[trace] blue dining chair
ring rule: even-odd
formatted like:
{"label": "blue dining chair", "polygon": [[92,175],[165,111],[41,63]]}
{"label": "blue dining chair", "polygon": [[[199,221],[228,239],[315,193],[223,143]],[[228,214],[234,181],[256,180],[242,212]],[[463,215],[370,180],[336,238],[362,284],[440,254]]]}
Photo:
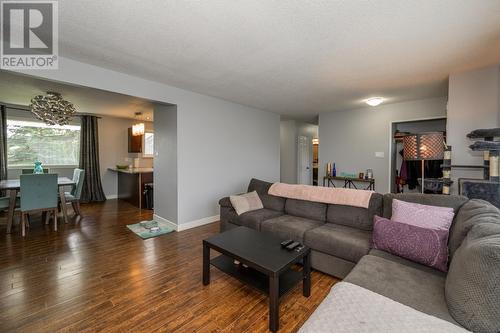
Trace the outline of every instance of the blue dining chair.
{"label": "blue dining chair", "polygon": [[[10,203],[10,197],[6,196],[4,197],[0,197],[0,211],[6,210],[9,209]],[[18,206],[19,202],[19,198],[20,197],[16,198],[16,207]]]}
{"label": "blue dining chair", "polygon": [[75,184],[72,188],[70,192],[65,192],[65,200],[67,203],[70,202],[76,215],[81,215],[80,205],[80,201],[83,185],[85,174],[85,170],[76,168],[74,171],[72,180]]}
{"label": "blue dining chair", "polygon": [[47,223],[51,213],[53,214],[54,222],[54,230],[57,231],[57,217],[58,195],[58,174],[28,174],[20,176],[20,190],[21,194],[19,211],[21,215],[22,236],[24,237],[25,233],[27,214],[34,212],[47,212],[46,217],[46,221]]}
{"label": "blue dining chair", "polygon": [[[21,174],[33,174],[34,168],[29,169],[27,168],[23,168],[25,169],[21,169]],[[50,169],[48,168],[43,168],[43,173],[45,174],[50,173]]]}

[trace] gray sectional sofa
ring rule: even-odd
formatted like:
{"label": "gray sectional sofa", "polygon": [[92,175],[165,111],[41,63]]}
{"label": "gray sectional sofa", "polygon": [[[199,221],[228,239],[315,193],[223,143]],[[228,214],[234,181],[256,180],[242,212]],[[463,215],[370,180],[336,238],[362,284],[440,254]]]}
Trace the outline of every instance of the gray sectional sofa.
{"label": "gray sectional sofa", "polygon": [[[334,205],[277,197],[267,194],[271,183],[252,178],[247,191],[257,191],[265,208],[238,216],[232,207],[228,197],[220,200],[221,232],[241,225],[272,234],[285,239],[292,239],[302,242],[312,249],[312,268],[343,279],[348,282],[389,298],[419,311],[477,332],[500,332],[500,211],[489,203],[479,200],[472,200],[459,196],[408,194],[373,194],[368,209],[346,206]],[[450,231],[449,244],[450,266],[448,274],[380,250],[371,249],[373,218],[374,214],[390,218],[392,211],[392,201],[396,195],[399,200],[437,206],[452,207],[456,214]]]}

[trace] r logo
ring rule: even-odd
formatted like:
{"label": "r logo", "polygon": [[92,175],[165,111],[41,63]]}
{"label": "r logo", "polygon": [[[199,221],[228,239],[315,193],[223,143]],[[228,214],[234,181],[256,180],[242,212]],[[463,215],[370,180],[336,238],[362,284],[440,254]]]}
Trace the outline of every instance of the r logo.
{"label": "r logo", "polygon": [[54,0],[42,0],[38,1],[28,0],[0,0],[1,4],[1,59],[0,68],[5,69],[58,69],[58,2]]}
{"label": "r logo", "polygon": [[11,54],[22,55],[33,54],[52,54],[53,50],[53,14],[52,3],[32,3],[4,2],[2,11],[3,31],[3,55]]}

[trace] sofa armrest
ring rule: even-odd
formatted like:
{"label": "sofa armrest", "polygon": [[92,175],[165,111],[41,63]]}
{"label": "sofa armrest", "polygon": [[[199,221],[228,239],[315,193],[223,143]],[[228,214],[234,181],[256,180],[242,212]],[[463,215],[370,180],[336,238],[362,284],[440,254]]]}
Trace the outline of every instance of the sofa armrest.
{"label": "sofa armrest", "polygon": [[[233,208],[232,203],[231,205],[230,197],[228,196],[219,200],[219,204],[222,208],[223,207]],[[237,195],[241,195],[246,193],[238,193],[240,194],[235,194]]]}
{"label": "sofa armrest", "polygon": [[219,205],[222,207],[234,208],[233,207],[232,205],[229,197],[225,197],[219,200]]}

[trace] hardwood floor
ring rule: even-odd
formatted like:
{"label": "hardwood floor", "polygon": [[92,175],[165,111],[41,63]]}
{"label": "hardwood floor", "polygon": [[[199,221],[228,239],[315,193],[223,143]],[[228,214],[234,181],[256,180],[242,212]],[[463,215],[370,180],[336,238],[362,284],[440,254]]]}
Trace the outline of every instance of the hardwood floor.
{"label": "hardwood floor", "polygon": [[[201,282],[202,254],[201,240],[218,232],[219,224],[215,223],[177,233],[172,233],[144,241],[128,230],[125,225],[151,218],[151,211],[142,211],[125,202],[110,200],[103,204],[82,205],[83,219],[70,218],[70,224],[60,224],[57,232],[41,223],[39,218],[33,217],[25,238],[21,238],[18,226],[11,235],[5,235],[5,225],[0,226],[0,235],[3,240],[0,244],[0,332],[54,332],[58,331],[73,332],[142,332],[266,332],[268,325],[268,298],[216,269],[211,268],[211,285],[204,287]],[[300,284],[282,299],[280,307],[280,332],[295,332],[324,298],[337,279],[315,271],[312,275],[312,292],[309,298],[303,297]]]}

